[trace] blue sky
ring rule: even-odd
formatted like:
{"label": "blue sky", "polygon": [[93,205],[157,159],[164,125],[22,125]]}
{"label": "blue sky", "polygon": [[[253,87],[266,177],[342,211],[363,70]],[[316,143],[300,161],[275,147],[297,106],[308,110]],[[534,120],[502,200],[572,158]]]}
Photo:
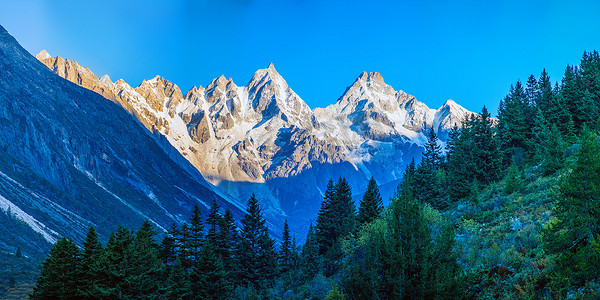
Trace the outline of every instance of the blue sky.
{"label": "blue sky", "polygon": [[538,75],[545,67],[554,81],[560,78],[567,64],[578,64],[584,50],[600,49],[600,1],[334,1],[292,0],[138,1],[1,1],[0,6],[0,23],[33,55],[45,48],[51,54],[75,60],[88,67],[97,75],[109,74],[113,81],[122,78],[135,88],[142,80],[161,75],[177,84],[185,92],[194,85],[206,85],[214,78],[222,74],[233,79],[239,85],[245,85],[255,71],[273,62],[278,71],[311,108],[327,106],[335,101],[362,71],[380,72],[387,83],[413,95],[434,109],[450,98],[471,110],[479,111],[484,104],[495,114],[499,101],[518,78],[524,82],[531,73]]}

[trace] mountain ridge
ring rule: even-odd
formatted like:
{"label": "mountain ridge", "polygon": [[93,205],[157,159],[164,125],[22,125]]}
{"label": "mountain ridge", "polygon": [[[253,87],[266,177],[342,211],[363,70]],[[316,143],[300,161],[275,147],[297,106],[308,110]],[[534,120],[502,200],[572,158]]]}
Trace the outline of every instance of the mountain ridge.
{"label": "mountain ridge", "polygon": [[[43,63],[63,77],[106,96],[116,95],[114,101],[125,108],[150,131],[162,136],[213,185],[219,190],[240,202],[254,193],[264,202],[267,216],[274,222],[282,222],[281,218],[293,218],[307,226],[306,221],[292,215],[304,214],[314,215],[320,206],[321,192],[329,178],[347,176],[354,189],[361,190],[372,175],[381,184],[398,180],[412,157],[419,158],[426,139],[425,130],[433,126],[443,140],[447,136],[446,132],[474,113],[449,100],[437,109],[431,109],[411,95],[400,90],[396,91],[376,72],[362,72],[335,103],[323,108],[311,109],[291,88],[272,63],[266,68],[257,70],[245,86],[237,86],[233,80],[222,75],[212,80],[206,87],[196,86],[184,93],[172,82],[158,75],[134,88],[121,79],[110,85],[108,78],[102,81],[95,76],[90,76],[91,80],[71,80],[87,76],[87,68],[76,66],[73,62],[41,53],[39,57]],[[293,182],[313,191],[299,191],[291,193],[285,189]],[[64,62],[72,64],[71,68],[55,68]],[[55,70],[71,71],[62,75]],[[100,84],[109,90],[99,89]]]}

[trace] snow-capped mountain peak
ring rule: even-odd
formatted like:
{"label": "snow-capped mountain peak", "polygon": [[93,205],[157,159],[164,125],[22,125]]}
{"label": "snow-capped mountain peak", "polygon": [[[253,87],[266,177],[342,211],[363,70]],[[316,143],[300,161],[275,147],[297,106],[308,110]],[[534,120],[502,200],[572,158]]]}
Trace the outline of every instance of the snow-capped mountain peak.
{"label": "snow-capped mountain peak", "polygon": [[[317,210],[321,197],[312,186],[324,186],[329,179],[350,175],[353,186],[362,185],[373,175],[380,184],[399,179],[413,156],[419,157],[426,138],[425,129],[433,126],[437,131],[444,131],[461,122],[470,113],[450,99],[438,109],[431,109],[411,95],[393,88],[376,72],[362,72],[335,103],[325,108],[311,109],[292,89],[271,62],[267,68],[257,70],[245,86],[238,86],[231,80],[222,75],[212,80],[206,87],[192,87],[184,96],[178,86],[160,76],[144,81],[134,89],[121,79],[110,85],[107,77],[100,80],[92,74],[85,87],[110,95],[147,128],[166,137],[170,145],[165,145],[165,151],[172,152],[174,148],[209,181],[223,192],[243,200],[253,193],[268,203],[266,215],[278,219],[299,209]],[[57,59],[48,58],[40,60],[63,77],[76,82],[81,69],[78,65],[74,68],[55,68],[55,64],[72,66]],[[294,192],[289,188],[293,185],[301,189]],[[285,197],[298,200],[290,203]]]}

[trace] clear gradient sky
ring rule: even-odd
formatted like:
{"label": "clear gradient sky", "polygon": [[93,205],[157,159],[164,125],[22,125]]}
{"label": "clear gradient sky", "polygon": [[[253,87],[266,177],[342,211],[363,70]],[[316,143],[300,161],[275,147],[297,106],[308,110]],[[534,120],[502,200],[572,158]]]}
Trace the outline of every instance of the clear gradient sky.
{"label": "clear gradient sky", "polygon": [[60,1],[29,0],[25,1],[0,1],[0,23],[33,55],[45,48],[50,54],[75,60],[88,67],[98,76],[108,74],[114,82],[121,77],[135,88],[142,80],[161,75],[177,84],[185,92],[194,85],[207,85],[212,79],[222,74],[233,79],[237,85],[245,85],[257,69],[266,68],[271,61],[289,84],[311,108],[327,106],[335,101],[362,71],[380,72],[388,84],[415,96],[432,108],[436,108],[450,98],[471,110],[479,111],[485,103],[495,116],[499,101],[518,78],[524,82],[531,73],[539,75],[543,67],[547,69],[553,82],[561,77],[567,64],[578,64],[584,50],[600,50],[600,1],[388,1],[258,0],[170,1]]}

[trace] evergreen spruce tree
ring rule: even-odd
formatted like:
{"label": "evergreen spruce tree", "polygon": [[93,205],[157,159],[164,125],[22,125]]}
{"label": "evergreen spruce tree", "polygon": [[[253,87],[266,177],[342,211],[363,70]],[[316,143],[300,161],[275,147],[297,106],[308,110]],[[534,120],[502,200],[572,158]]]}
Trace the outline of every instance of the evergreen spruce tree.
{"label": "evergreen spruce tree", "polygon": [[531,110],[529,106],[529,101],[527,95],[520,82],[518,80],[515,86],[511,86],[509,94],[501,102],[498,114],[498,132],[501,138],[502,144],[501,146],[504,153],[503,159],[504,165],[509,165],[512,159],[520,163],[527,153],[533,152],[527,149],[528,144],[527,142],[531,135],[531,129],[534,124],[529,124],[527,117]]}
{"label": "evergreen spruce tree", "polygon": [[549,175],[554,173],[560,169],[564,167],[564,145],[563,141],[562,136],[556,125],[552,124],[549,128],[544,128],[542,132],[542,136],[541,147],[543,150],[543,169],[544,175]]}
{"label": "evergreen spruce tree", "polygon": [[334,207],[338,207],[337,200],[337,196],[334,183],[332,179],[330,179],[327,185],[316,221],[315,236],[318,242],[319,248],[319,253],[323,254],[331,248],[335,240],[339,220],[336,220],[335,211]]}
{"label": "evergreen spruce tree", "polygon": [[356,207],[354,202],[352,198],[352,193],[351,188],[347,180],[343,177],[341,177],[336,184],[335,189],[337,199],[340,209],[339,213],[341,226],[341,232],[337,238],[342,238],[351,233],[354,233],[357,228],[356,213]]}
{"label": "evergreen spruce tree", "polygon": [[545,119],[549,120],[548,112],[549,112],[552,106],[552,100],[554,96],[552,88],[552,84],[549,76],[545,69],[543,69],[538,81],[539,93],[540,91],[539,97],[536,103],[536,107],[541,110]]}
{"label": "evergreen spruce tree", "polygon": [[284,227],[282,235],[282,241],[278,257],[279,267],[279,273],[283,276],[289,275],[289,274],[294,266],[294,251],[290,234],[290,231],[288,223],[286,218],[284,223]]}
{"label": "evergreen spruce tree", "polygon": [[316,234],[311,223],[307,234],[306,240],[302,248],[300,259],[300,270],[301,276],[305,282],[311,280],[318,274],[322,267],[321,262],[321,258],[319,254],[319,246]]}
{"label": "evergreen spruce tree", "polygon": [[[234,220],[233,215],[229,209],[226,209],[224,214],[220,221],[219,226],[218,242],[221,246],[217,250],[222,260],[225,270],[229,273],[233,273],[234,263],[233,264],[232,253],[236,247],[239,235],[238,234],[237,227]],[[232,275],[227,277],[231,279]]]}
{"label": "evergreen spruce tree", "polygon": [[344,272],[342,276],[342,283],[346,292],[351,298],[362,299],[422,299],[429,295],[434,294],[434,286],[431,280],[432,266],[432,245],[431,232],[424,215],[423,204],[412,197],[412,189],[409,185],[410,181],[404,181],[398,190],[388,209],[387,213],[381,221],[377,221],[370,226],[364,227],[360,234],[359,243],[348,253],[349,257],[344,262]]}
{"label": "evergreen spruce tree", "polygon": [[83,247],[83,251],[81,259],[81,264],[80,273],[77,275],[79,279],[78,286],[79,290],[78,294],[85,298],[99,298],[103,296],[103,291],[99,288],[100,284],[98,275],[102,270],[102,262],[105,258],[105,253],[94,227],[93,226],[89,228]]}
{"label": "evergreen spruce tree", "polygon": [[117,298],[122,299],[131,296],[128,284],[128,280],[130,276],[131,267],[132,247],[134,241],[134,237],[130,230],[123,225],[119,225],[116,234],[112,232],[106,245],[106,258],[104,262],[103,274],[101,274],[102,288],[106,294],[107,298]]}
{"label": "evergreen spruce tree", "polygon": [[191,251],[190,255],[192,260],[197,261],[200,259],[200,252],[202,245],[204,242],[204,227],[202,219],[201,212],[198,206],[199,205],[195,205],[192,211],[192,214],[190,218],[190,234],[189,238],[190,242],[190,251]]}
{"label": "evergreen spruce tree", "polygon": [[266,227],[264,227],[261,232],[259,238],[259,251],[258,262],[260,278],[260,290],[264,291],[268,288],[272,287],[276,278],[277,278],[278,270],[277,260],[278,256],[275,246],[275,240],[270,237],[268,231]]}
{"label": "evergreen spruce tree", "polygon": [[80,296],[78,287],[79,283],[79,278],[78,278],[81,261],[79,250],[73,241],[63,237],[54,244],[51,249],[48,257],[43,263],[41,274],[33,291],[30,297],[33,299],[78,299]]}
{"label": "evergreen spruce tree", "polygon": [[567,65],[564,75],[562,79],[562,83],[560,91],[562,96],[565,100],[566,107],[573,119],[576,130],[581,130],[585,124],[589,121],[587,113],[588,105],[585,101],[582,89],[581,88],[581,79],[578,67]]}
{"label": "evergreen spruce tree", "polygon": [[[219,242],[218,234],[222,216],[219,213],[219,206],[214,199],[209,209],[206,221],[208,228],[208,232],[206,236],[206,240],[212,244],[216,249],[222,247]],[[217,252],[221,252],[218,249]]]}
{"label": "evergreen spruce tree", "polygon": [[177,242],[177,238],[179,235],[179,230],[175,224],[176,223],[172,223],[172,224],[168,231],[166,236],[164,237],[160,247],[159,255],[164,264],[169,266],[173,264],[177,257],[177,248],[178,250]]}
{"label": "evergreen spruce tree", "polygon": [[179,237],[177,241],[179,247],[178,256],[180,256],[183,266],[186,270],[192,267],[193,261],[193,248],[191,238],[191,234],[189,224],[185,221],[181,227]]}
{"label": "evergreen spruce tree", "polygon": [[434,173],[438,170],[441,164],[442,154],[441,147],[438,143],[438,139],[433,127],[429,131],[427,136],[428,138],[423,155],[423,159],[424,163],[428,165],[429,169]]}
{"label": "evergreen spruce tree", "polygon": [[191,291],[191,283],[188,274],[181,261],[181,257],[177,257],[169,271],[168,276],[166,279],[166,282],[162,290],[164,296],[168,299],[173,299],[184,300],[193,299]]}
{"label": "evergreen spruce tree", "polygon": [[368,183],[367,188],[364,194],[360,203],[358,218],[358,222],[362,225],[371,222],[378,217],[383,209],[383,205],[382,198],[379,191],[377,184],[373,176]]}
{"label": "evergreen spruce tree", "polygon": [[[600,148],[595,134],[589,131],[584,131],[581,140],[581,149],[577,155],[577,162],[572,171],[568,173],[560,188],[555,209],[556,220],[549,225],[545,235],[545,248],[550,253],[559,254],[553,271],[555,283],[562,287],[569,286],[581,287],[591,280],[598,281],[600,277],[598,270],[600,266],[600,218],[600,168]],[[563,289],[561,297],[565,296]]]}
{"label": "evergreen spruce tree", "polygon": [[501,154],[499,142],[492,125],[491,116],[484,105],[480,114],[476,119],[474,128],[473,141],[474,151],[475,176],[478,181],[484,184],[490,183],[499,179],[501,175]]}
{"label": "evergreen spruce tree", "polygon": [[129,292],[125,295],[132,296],[138,296],[142,295],[148,298],[155,298],[159,296],[160,280],[164,270],[164,266],[159,256],[158,250],[159,246],[153,238],[157,233],[152,227],[149,221],[146,220],[138,230],[131,246],[131,250],[128,264],[127,277],[125,277],[124,284]]}
{"label": "evergreen spruce tree", "polygon": [[460,135],[460,129],[456,126],[454,126],[450,131],[448,134],[448,139],[446,143],[446,156],[445,160],[446,170],[448,166],[448,163],[452,158],[454,152],[455,146],[455,144]]}
{"label": "evergreen spruce tree", "polygon": [[194,299],[227,299],[233,289],[231,282],[227,279],[227,273],[224,268],[222,261],[211,242],[207,240],[200,253],[200,259],[193,267],[191,276],[192,280],[191,288]]}
{"label": "evergreen spruce tree", "polygon": [[263,257],[263,250],[268,251],[270,249],[262,249],[261,246],[265,246],[265,241],[261,237],[266,230],[265,221],[258,203],[258,201],[253,194],[246,204],[246,214],[242,220],[243,227],[240,232],[240,238],[235,253],[238,283],[242,286],[247,286],[256,289],[260,289],[268,274],[261,274],[265,267],[265,257]]}
{"label": "evergreen spruce tree", "polygon": [[429,281],[433,286],[427,298],[448,299],[456,298],[457,283],[461,270],[458,261],[459,257],[456,248],[455,232],[452,225],[447,225],[442,231],[437,238],[432,250],[433,251],[431,265],[430,279]]}

